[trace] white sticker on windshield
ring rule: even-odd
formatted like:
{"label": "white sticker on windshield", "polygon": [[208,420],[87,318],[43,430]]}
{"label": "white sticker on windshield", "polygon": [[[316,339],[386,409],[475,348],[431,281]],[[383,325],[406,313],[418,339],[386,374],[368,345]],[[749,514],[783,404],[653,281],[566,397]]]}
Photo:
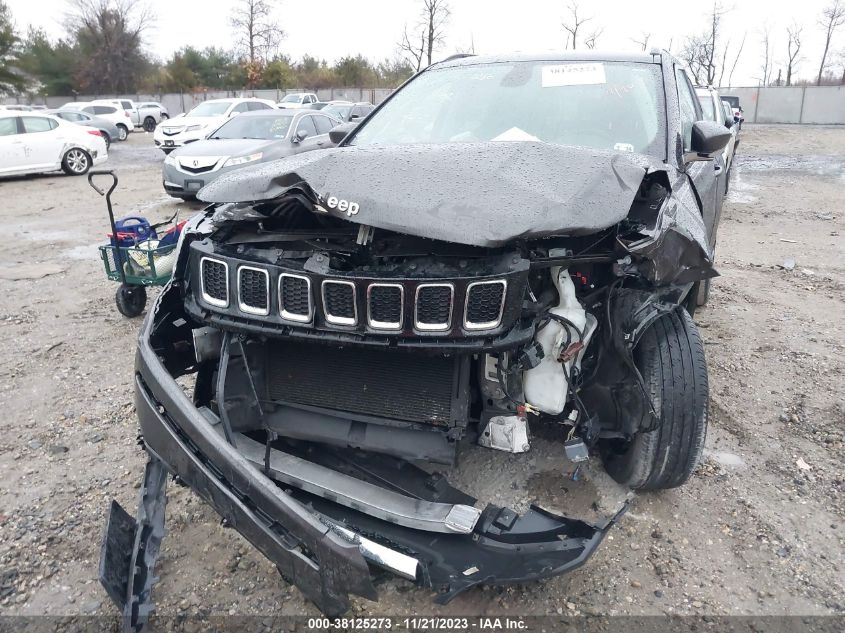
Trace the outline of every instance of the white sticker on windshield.
{"label": "white sticker on windshield", "polygon": [[490,140],[495,141],[509,141],[513,142],[520,141],[539,141],[540,139],[517,127],[513,127]]}
{"label": "white sticker on windshield", "polygon": [[541,85],[545,88],[549,87],[606,84],[604,65],[600,63],[570,63],[559,65],[542,67]]}

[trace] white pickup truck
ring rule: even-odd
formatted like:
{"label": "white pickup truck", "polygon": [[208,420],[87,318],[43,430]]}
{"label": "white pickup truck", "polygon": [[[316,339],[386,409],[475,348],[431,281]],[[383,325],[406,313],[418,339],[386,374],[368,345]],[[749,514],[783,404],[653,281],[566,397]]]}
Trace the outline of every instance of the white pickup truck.
{"label": "white pickup truck", "polygon": [[114,105],[122,108],[129,114],[134,127],[141,127],[147,132],[153,132],[160,121],[168,117],[161,107],[149,107],[149,104],[137,104],[133,101],[128,99],[121,98],[119,99],[104,99],[91,102],[95,104],[101,104]]}

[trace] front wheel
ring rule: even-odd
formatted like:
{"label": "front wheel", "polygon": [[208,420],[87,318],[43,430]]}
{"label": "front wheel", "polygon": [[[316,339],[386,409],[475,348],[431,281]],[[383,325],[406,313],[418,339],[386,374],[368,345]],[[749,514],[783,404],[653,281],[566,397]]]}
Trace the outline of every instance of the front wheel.
{"label": "front wheel", "polygon": [[129,132],[127,127],[123,125],[118,125],[118,140],[123,141],[127,140]]}
{"label": "front wheel", "polygon": [[149,116],[144,119],[143,124],[143,129],[149,133],[154,131],[156,127],[156,122],[154,118]]}
{"label": "front wheel", "polygon": [[100,130],[102,136],[106,146],[106,150],[110,149],[111,142],[111,138],[109,134],[104,130]]}
{"label": "front wheel", "polygon": [[143,311],[146,304],[147,297],[145,288],[140,286],[121,284],[116,292],[115,300],[118,311],[124,316],[128,318],[133,318],[139,316]]}
{"label": "front wheel", "polygon": [[72,148],[65,153],[61,165],[64,172],[69,175],[83,175],[87,173],[91,166],[91,158],[87,152],[79,148]]}
{"label": "front wheel", "polygon": [[706,433],[708,412],[708,378],[703,344],[697,327],[687,310],[676,310],[657,320],[643,335],[634,352],[634,358],[657,414],[657,425],[652,431],[639,431],[630,441],[615,440],[603,440],[600,447],[607,472],[618,482],[638,490],[657,490],[676,487],[686,482],[697,465],[703,448]]}

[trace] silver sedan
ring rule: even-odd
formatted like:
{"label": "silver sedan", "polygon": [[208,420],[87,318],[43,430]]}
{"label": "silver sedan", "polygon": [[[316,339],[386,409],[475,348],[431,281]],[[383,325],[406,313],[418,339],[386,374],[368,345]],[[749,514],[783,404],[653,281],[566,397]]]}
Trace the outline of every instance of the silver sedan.
{"label": "silver sedan", "polygon": [[168,154],[163,163],[163,187],[170,196],[191,200],[201,188],[221,175],[244,166],[273,160],[308,151],[334,147],[327,133],[341,122],[334,118],[313,110],[260,110],[241,114],[229,120],[211,133],[203,140],[193,142]]}

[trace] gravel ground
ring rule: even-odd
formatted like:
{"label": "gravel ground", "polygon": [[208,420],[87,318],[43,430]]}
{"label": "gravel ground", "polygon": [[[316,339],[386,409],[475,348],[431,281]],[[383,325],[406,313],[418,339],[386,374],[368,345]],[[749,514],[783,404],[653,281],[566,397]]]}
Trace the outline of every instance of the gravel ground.
{"label": "gravel ground", "polygon": [[[709,306],[695,315],[705,338],[711,381],[711,419],[704,460],[692,480],[682,489],[633,497],[632,506],[591,561],[575,573],[539,584],[471,590],[443,608],[432,604],[432,594],[403,581],[380,579],[381,602],[355,601],[355,614],[566,615],[589,614],[806,615],[845,614],[845,362],[843,328],[845,292],[845,128],[747,125],[743,131],[732,187],[722,218],[717,256],[721,277],[715,280]],[[140,321],[121,318],[113,303],[116,285],[106,281],[95,249],[107,230],[104,203],[82,179],[57,175],[0,180],[0,346],[0,407],[6,418],[0,450],[0,611],[7,615],[115,613],[96,579],[99,545],[107,504],[114,497],[133,512],[144,459],[138,445],[130,385],[135,338]],[[315,608],[282,580],[270,564],[187,489],[170,486],[166,539],[155,594],[159,614],[317,614]],[[487,496],[520,504],[537,497],[563,513],[608,514],[628,495],[592,463],[581,483],[573,483],[563,475],[567,467],[549,442],[540,439],[525,457],[475,452],[468,461],[476,469],[468,483]],[[137,212],[158,220],[198,208],[165,197],[160,184],[160,156],[148,134],[136,133],[125,143],[113,145],[110,163],[122,180],[115,196],[117,216]]]}

